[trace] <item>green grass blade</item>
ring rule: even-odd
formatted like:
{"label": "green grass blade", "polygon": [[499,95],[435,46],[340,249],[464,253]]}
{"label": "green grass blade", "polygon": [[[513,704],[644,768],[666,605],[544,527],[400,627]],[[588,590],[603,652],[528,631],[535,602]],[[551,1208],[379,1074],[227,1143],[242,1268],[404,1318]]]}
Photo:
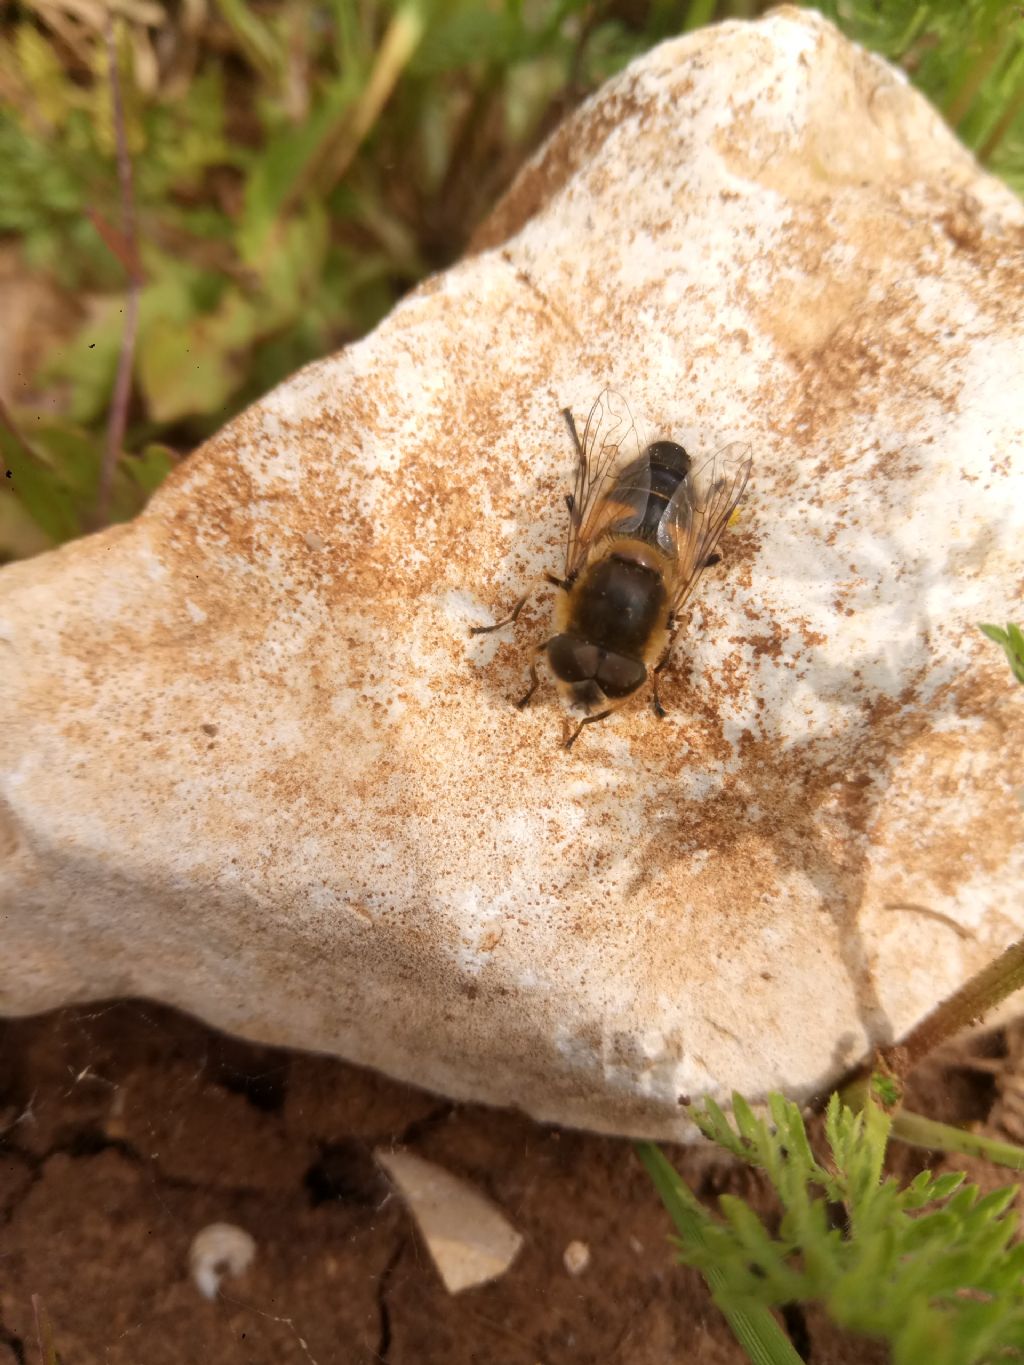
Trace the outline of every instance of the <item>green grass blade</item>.
{"label": "green grass blade", "polygon": [[717,0],[690,0],[682,26],[682,32],[690,32],[707,25],[716,17],[717,6]]}
{"label": "green grass blade", "polygon": [[[760,1305],[752,1304],[743,1308],[723,1307],[722,1311],[738,1341],[754,1365],[802,1365],[801,1359],[769,1309]],[[707,1216],[683,1184],[675,1170],[656,1145],[644,1142],[636,1144],[637,1154],[652,1180],[682,1240],[691,1245],[706,1246],[703,1224]],[[724,1275],[712,1269],[705,1273],[705,1278],[714,1295],[724,1289]]]}

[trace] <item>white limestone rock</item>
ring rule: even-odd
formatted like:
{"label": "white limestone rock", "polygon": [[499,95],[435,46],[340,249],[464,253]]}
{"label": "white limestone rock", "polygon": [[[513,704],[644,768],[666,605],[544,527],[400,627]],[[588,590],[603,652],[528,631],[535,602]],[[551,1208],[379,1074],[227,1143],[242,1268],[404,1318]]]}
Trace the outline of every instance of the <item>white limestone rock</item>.
{"label": "white limestone rock", "polygon": [[[414,291],[369,338],[297,374],[197,452],[135,521],[0,573],[0,675],[6,712],[0,749],[0,1011],[15,1015],[85,998],[149,994],[255,1039],[324,1049],[457,1097],[520,1106],[538,1118],[627,1134],[682,1136],[679,1095],[815,1091],[879,1041],[897,1037],[1022,930],[1024,707],[1001,656],[974,624],[1019,616],[1023,567],[1024,210],[1006,189],[984,174],[906,82],[811,13],[786,8],[755,24],[727,23],[660,46],[608,85],[560,129],[520,177],[462,264]],[[522,715],[512,709],[551,608],[542,598],[508,631],[470,641],[467,629],[503,614],[538,569],[560,569],[572,456],[558,410],[569,403],[581,417],[606,383],[622,391],[648,426],[705,452],[734,437],[752,441],[756,461],[742,517],[701,586],[664,689],[668,720],[639,703],[559,750],[561,709],[547,686]]]}

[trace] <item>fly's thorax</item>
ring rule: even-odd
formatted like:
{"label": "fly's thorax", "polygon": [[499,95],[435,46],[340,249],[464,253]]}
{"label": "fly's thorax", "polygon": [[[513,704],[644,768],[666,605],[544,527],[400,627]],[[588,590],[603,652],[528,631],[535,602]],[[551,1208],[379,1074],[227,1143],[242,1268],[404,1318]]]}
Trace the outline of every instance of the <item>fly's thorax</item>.
{"label": "fly's thorax", "polygon": [[636,542],[608,541],[605,552],[588,562],[566,597],[557,625],[559,629],[577,638],[623,656],[643,660],[650,658],[654,640],[660,638],[667,625],[669,599],[667,586],[660,565],[662,558],[655,548]]}
{"label": "fly's thorax", "polygon": [[591,558],[567,593],[561,594],[555,613],[555,634],[547,645],[548,662],[560,691],[569,703],[590,712],[613,706],[635,693],[647,681],[649,667],[659,658],[667,642],[668,592],[662,569],[664,558],[655,547],[636,541],[607,541],[601,553]]}
{"label": "fly's thorax", "polygon": [[664,579],[671,568],[669,558],[658,545],[648,540],[630,536],[613,536],[606,537],[590,555],[588,568],[603,560],[611,558],[637,565]]}

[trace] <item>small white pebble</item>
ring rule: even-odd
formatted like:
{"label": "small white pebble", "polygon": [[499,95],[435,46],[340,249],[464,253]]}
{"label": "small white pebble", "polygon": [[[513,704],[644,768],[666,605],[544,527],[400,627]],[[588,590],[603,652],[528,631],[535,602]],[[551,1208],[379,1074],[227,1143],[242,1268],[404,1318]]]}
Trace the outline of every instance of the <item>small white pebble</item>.
{"label": "small white pebble", "polygon": [[189,1262],[192,1276],[201,1293],[210,1300],[216,1297],[221,1279],[227,1274],[234,1276],[244,1273],[255,1256],[256,1244],[251,1235],[239,1227],[225,1223],[213,1223],[201,1229],[193,1239],[189,1253]]}
{"label": "small white pebble", "polygon": [[566,1247],[563,1254],[563,1261],[566,1269],[570,1275],[577,1276],[587,1269],[590,1262],[591,1256],[589,1245],[579,1240],[573,1240]]}

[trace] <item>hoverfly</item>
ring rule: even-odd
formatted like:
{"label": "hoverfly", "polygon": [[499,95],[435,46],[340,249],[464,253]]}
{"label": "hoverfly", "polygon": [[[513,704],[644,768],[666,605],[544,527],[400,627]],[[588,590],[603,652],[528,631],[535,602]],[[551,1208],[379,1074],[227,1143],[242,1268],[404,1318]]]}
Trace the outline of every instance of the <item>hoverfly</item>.
{"label": "hoverfly", "polygon": [[[569,524],[563,577],[545,574],[544,579],[559,589],[552,636],[534,648],[529,689],[516,705],[523,709],[539,686],[537,660],[545,654],[559,692],[570,705],[587,713],[573,731],[567,720],[563,747],[570,749],[584,727],[611,715],[651,678],[654,710],[659,717],[666,715],[658,694],[659,677],[671,657],[680,612],[706,568],[721,557],[713,552],[743,493],[752,463],[749,445],[739,442],[724,447],[695,470],[684,447],[667,439],[655,441],[642,450],[627,405],[613,390],[605,390],[593,404],[581,440],[570,408],[562,410],[577,456],[574,491],[566,496]],[[489,633],[515,621],[532,593],[526,592],[507,617],[491,626],[471,628],[471,634]]]}

